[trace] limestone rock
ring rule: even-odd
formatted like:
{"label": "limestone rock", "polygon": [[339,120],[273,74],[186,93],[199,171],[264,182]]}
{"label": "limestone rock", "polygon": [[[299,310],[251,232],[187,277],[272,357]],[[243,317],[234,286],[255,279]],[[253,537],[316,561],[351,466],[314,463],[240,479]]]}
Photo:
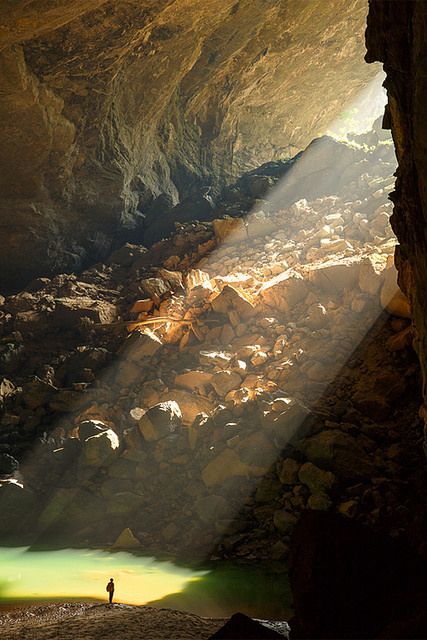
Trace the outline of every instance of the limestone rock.
{"label": "limestone rock", "polygon": [[262,477],[266,471],[266,468],[253,465],[246,464],[241,461],[236,451],[232,449],[224,449],[221,453],[210,462],[206,466],[202,471],[202,477],[203,481],[207,487],[221,486],[227,479],[242,476]]}
{"label": "limestone rock", "polygon": [[241,242],[247,239],[247,233],[244,221],[240,218],[225,218],[213,220],[213,227],[216,240],[218,244],[236,243]]}
{"label": "limestone rock", "polygon": [[146,441],[154,441],[159,440],[169,435],[177,430],[182,425],[182,415],[180,407],[176,401],[167,400],[149,408],[143,415],[138,422],[139,430]]}
{"label": "limestone rock", "polygon": [[303,277],[299,273],[289,270],[280,274],[269,281],[262,286],[259,292],[259,296],[262,302],[269,307],[284,312],[288,312],[305,298],[308,292],[308,289]]}
{"label": "limestone rock", "polygon": [[69,298],[65,297],[56,299],[55,304],[55,309],[53,313],[53,321],[57,326],[67,328],[75,328],[81,319],[88,318],[96,323],[104,324],[113,323],[117,316],[117,310],[115,305],[103,300],[96,300],[86,297]]}
{"label": "limestone rock", "polygon": [[121,351],[126,359],[136,363],[145,358],[150,357],[156,354],[162,346],[162,342],[158,336],[152,331],[148,329],[143,330],[136,330],[128,336]]}
{"label": "limestone rock", "polygon": [[174,401],[178,404],[182,414],[182,423],[187,426],[191,425],[199,413],[205,413],[209,415],[214,408],[212,402],[208,399],[197,394],[178,389],[173,389],[173,390],[163,393],[161,397],[162,402],[171,400]]}
{"label": "limestone rock", "polygon": [[209,523],[211,524],[218,520],[226,517],[232,514],[231,504],[221,495],[210,494],[210,495],[199,498],[194,505],[194,510],[200,519],[205,523]]}
{"label": "limestone rock", "polygon": [[229,370],[223,370],[212,375],[211,383],[217,394],[221,397],[225,397],[229,391],[239,388],[241,384],[242,380],[241,376],[237,373]]}
{"label": "limestone rock", "polygon": [[141,544],[139,540],[135,536],[130,528],[125,528],[119,535],[113,544],[111,548],[114,549],[132,550],[137,549],[141,549]]}
{"label": "limestone rock", "polygon": [[384,261],[380,262],[372,257],[368,257],[363,259],[360,266],[359,279],[359,287],[362,291],[375,296],[378,292],[383,282],[383,277],[382,273],[385,266]]}
{"label": "limestone rock", "polygon": [[355,438],[338,430],[324,430],[318,434],[306,439],[302,445],[302,448],[308,460],[319,467],[330,470],[338,476],[344,478],[355,480],[371,477],[373,470],[373,463],[363,448]]}
{"label": "limestone rock", "polygon": [[94,435],[98,435],[102,432],[108,430],[109,427],[103,422],[99,420],[91,419],[89,420],[85,420],[81,422],[77,425],[79,438],[82,441],[86,440],[90,437]]}
{"label": "limestone rock", "polygon": [[407,298],[397,285],[397,271],[394,265],[387,268],[384,273],[384,283],[381,290],[381,304],[390,314],[404,318],[411,318],[412,314],[411,311],[410,304]]}
{"label": "limestone rock", "polygon": [[120,443],[118,435],[111,429],[108,429],[96,435],[91,436],[84,441],[82,450],[83,458],[85,464],[94,467],[101,467],[110,464],[119,454],[119,449]]}
{"label": "limestone rock", "polygon": [[0,501],[2,512],[2,517],[0,523],[0,534],[6,534],[18,529],[25,532],[29,524],[33,523],[34,515],[34,510],[36,506],[36,499],[34,494],[28,490],[18,481],[11,479],[8,480],[4,479],[0,481]]}
{"label": "limestone rock", "polygon": [[307,504],[308,508],[313,510],[322,511],[327,511],[331,508],[333,503],[329,496],[324,493],[315,493],[308,498]]}
{"label": "limestone rock", "polygon": [[298,477],[300,481],[308,487],[312,494],[317,494],[328,493],[333,487],[336,482],[336,478],[333,473],[320,469],[310,462],[308,462],[303,464],[299,470]]}
{"label": "limestone rock", "polygon": [[297,517],[288,511],[276,510],[273,515],[273,521],[274,525],[279,532],[285,535],[289,535],[292,531],[297,522]]}
{"label": "limestone rock", "polygon": [[358,284],[360,269],[360,262],[358,259],[349,258],[342,260],[333,260],[316,265],[310,266],[309,276],[309,280],[313,285],[321,290],[332,294],[341,293],[345,289],[354,289]]}
{"label": "limestone rock", "polygon": [[279,467],[278,471],[278,475],[279,479],[282,484],[290,485],[294,485],[298,483],[298,472],[301,465],[295,459],[288,458],[283,461]]}
{"label": "limestone rock", "polygon": [[254,306],[247,296],[244,293],[229,285],[226,285],[218,295],[211,299],[211,305],[214,312],[227,315],[230,311],[234,311],[238,314],[240,318],[244,318],[253,314],[254,310]]}
{"label": "limestone rock", "polygon": [[175,385],[191,391],[196,391],[196,393],[202,393],[202,395],[206,395],[207,388],[208,388],[212,381],[213,374],[200,370],[193,370],[177,375],[174,381]]}

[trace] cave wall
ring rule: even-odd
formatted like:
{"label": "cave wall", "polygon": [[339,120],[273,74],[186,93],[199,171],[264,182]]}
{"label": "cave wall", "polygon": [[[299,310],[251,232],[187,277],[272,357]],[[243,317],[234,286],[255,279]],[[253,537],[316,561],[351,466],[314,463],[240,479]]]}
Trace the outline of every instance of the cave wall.
{"label": "cave wall", "polygon": [[143,238],[144,216],[150,210],[160,214],[156,198],[162,194],[174,205],[192,183],[220,185],[267,160],[293,155],[324,129],[378,70],[363,65],[363,33],[366,16],[366,0],[238,0],[210,0],[204,4],[195,0],[53,0],[5,1],[0,10],[0,117],[3,125],[0,137],[0,291],[23,285],[34,275],[76,269],[107,254],[113,242]]}
{"label": "cave wall", "polygon": [[[367,31],[366,30],[367,62],[382,61],[387,77],[385,83],[388,99],[383,125],[391,128],[398,161],[396,187],[392,197],[395,206],[391,222],[399,242],[396,252],[395,259],[399,274],[399,284],[411,300],[413,316],[417,332],[416,345],[423,373],[425,398],[427,376],[427,245],[426,225],[427,219],[427,121],[425,115],[427,93],[427,3],[422,0],[400,0],[394,3],[383,0],[370,0]],[[425,405],[421,412],[427,419],[427,409]]]}

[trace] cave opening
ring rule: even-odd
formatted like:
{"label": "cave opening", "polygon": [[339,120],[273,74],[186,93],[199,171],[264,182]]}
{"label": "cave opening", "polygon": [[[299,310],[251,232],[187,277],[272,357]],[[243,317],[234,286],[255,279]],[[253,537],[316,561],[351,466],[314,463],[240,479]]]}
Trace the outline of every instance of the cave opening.
{"label": "cave opening", "polygon": [[[426,501],[420,408],[422,401],[421,371],[413,345],[422,353],[422,341],[413,321],[411,281],[402,247],[397,250],[400,290],[395,262],[396,238],[391,227],[397,162],[389,127],[391,115],[378,66],[363,63],[366,3],[227,1],[200,9],[162,0],[159,5],[103,2],[66,16],[46,9],[53,28],[32,20],[27,34],[24,7],[0,54],[7,88],[0,98],[6,129],[1,225],[7,239],[1,265],[0,344],[0,544],[0,605],[55,597],[55,570],[61,563],[65,588],[56,598],[97,598],[100,581],[114,568],[120,601],[224,617],[238,609],[257,618],[293,619],[294,637],[371,637],[391,622],[390,603],[408,611],[410,597],[419,587],[425,552]],[[396,123],[393,128],[400,165],[403,145]],[[288,27],[278,34],[277,20]]]}

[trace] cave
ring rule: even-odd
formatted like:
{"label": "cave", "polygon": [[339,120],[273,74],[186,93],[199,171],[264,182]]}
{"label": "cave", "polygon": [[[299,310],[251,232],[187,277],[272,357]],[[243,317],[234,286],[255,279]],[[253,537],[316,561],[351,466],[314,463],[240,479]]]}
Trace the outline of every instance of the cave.
{"label": "cave", "polygon": [[[69,616],[91,617],[102,597],[99,582],[115,574],[118,604],[104,614],[123,639],[134,637],[121,626],[126,614],[155,638],[183,638],[186,624],[200,624],[200,637],[426,638],[427,481],[424,434],[427,354],[426,261],[427,170],[424,117],[427,5],[423,0],[106,0],[7,0],[0,10],[0,194],[0,620],[9,639],[40,638],[52,620],[75,637]],[[24,605],[61,600],[36,611],[36,624],[19,615]],[[236,610],[261,622],[235,615],[218,630]],[[61,589],[57,585],[58,567],[63,566]],[[157,610],[170,616],[154,623]],[[98,637],[107,632],[98,620]]]}

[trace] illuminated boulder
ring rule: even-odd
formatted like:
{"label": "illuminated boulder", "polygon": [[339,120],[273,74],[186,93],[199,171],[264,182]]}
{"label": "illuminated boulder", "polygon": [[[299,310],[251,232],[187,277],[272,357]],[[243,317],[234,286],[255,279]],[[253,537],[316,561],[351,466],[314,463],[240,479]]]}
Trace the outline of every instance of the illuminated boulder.
{"label": "illuminated boulder", "polygon": [[107,429],[95,435],[91,436],[84,441],[82,450],[83,460],[86,465],[97,467],[105,466],[109,464],[119,455],[120,448],[120,443],[118,435],[111,429]]}
{"label": "illuminated boulder", "polygon": [[175,432],[182,425],[182,415],[180,407],[176,401],[169,400],[155,405],[147,410],[140,419],[138,424],[140,432],[146,441],[154,441],[159,440]]}
{"label": "illuminated boulder", "polygon": [[278,275],[263,285],[259,292],[259,296],[262,302],[268,307],[284,312],[288,312],[297,304],[303,301],[308,293],[308,288],[301,274],[291,270],[288,270]]}

